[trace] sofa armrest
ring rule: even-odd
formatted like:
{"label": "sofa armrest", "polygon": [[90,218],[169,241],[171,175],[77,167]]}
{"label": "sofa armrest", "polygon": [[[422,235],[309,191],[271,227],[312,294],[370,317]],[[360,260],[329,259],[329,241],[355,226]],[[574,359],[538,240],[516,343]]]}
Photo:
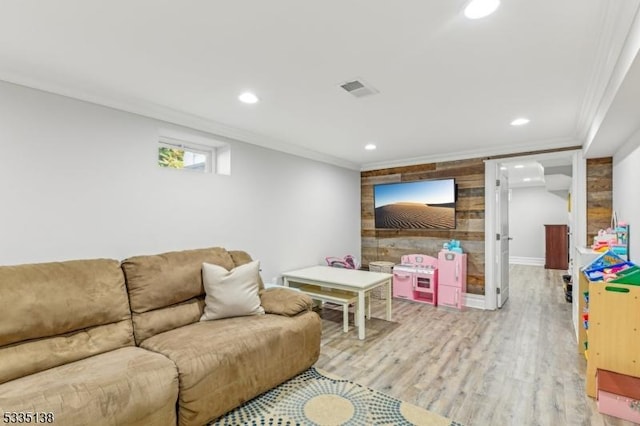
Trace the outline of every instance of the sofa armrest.
{"label": "sofa armrest", "polygon": [[273,287],[259,291],[261,304],[267,314],[274,314],[286,316],[294,316],[302,312],[311,311],[313,306],[313,301],[309,296],[301,292],[284,287],[277,288]]}

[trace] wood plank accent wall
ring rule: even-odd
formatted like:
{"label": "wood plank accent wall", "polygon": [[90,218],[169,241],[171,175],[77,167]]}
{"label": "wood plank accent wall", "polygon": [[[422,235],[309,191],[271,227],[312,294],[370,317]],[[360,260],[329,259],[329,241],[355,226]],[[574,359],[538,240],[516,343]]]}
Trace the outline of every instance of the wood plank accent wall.
{"label": "wood plank accent wall", "polygon": [[594,237],[600,229],[606,229],[611,225],[612,207],[612,191],[613,183],[612,179],[613,169],[612,157],[605,157],[607,158],[587,159],[586,170],[587,181],[586,200],[587,204],[586,208],[587,214],[587,245],[591,245]]}
{"label": "wood plank accent wall", "polygon": [[[389,261],[400,264],[400,257],[406,254],[419,253],[436,256],[446,241],[453,239],[460,240],[462,248],[468,255],[467,292],[483,295],[485,286],[484,277],[484,269],[485,185],[485,166],[482,158],[402,167],[361,172],[361,236],[362,264],[367,265],[372,261]],[[413,230],[375,229],[374,216],[373,184],[390,183],[443,178],[455,178],[458,191],[458,197],[456,203],[456,230]]]}

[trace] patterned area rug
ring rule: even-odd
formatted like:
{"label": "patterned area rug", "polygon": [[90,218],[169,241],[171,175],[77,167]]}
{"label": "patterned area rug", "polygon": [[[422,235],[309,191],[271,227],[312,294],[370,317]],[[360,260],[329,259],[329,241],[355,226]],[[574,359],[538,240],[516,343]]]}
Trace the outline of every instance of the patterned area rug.
{"label": "patterned area rug", "polygon": [[462,426],[457,423],[436,414],[347,380],[335,377],[311,367],[296,377],[242,405],[211,424],[215,426],[234,426],[245,425],[249,426],[276,425],[281,426],[308,425],[337,426],[341,425],[358,426],[372,426],[376,425],[395,426],[407,425]]}

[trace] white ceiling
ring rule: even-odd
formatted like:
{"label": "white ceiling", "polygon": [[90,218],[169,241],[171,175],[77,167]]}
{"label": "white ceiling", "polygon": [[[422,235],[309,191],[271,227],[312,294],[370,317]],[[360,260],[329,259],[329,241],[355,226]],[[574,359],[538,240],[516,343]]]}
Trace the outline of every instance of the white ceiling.
{"label": "white ceiling", "polygon": [[[608,112],[601,99],[618,91],[609,84],[638,10],[640,0],[504,0],[495,15],[471,22],[462,15],[467,0],[428,1],[338,0],[315,1],[285,0],[100,1],[96,0],[0,0],[0,79],[139,113],[253,143],[357,169],[365,169],[442,159],[508,153],[581,145],[595,133],[593,118]],[[338,85],[359,76],[381,92],[366,98],[353,98]],[[262,102],[247,106],[236,101],[240,91],[254,90]],[[512,127],[508,122],[521,115],[532,119],[528,126]],[[607,140],[603,153],[610,156],[617,145]],[[362,149],[370,141],[379,147],[373,153]]]}
{"label": "white ceiling", "polygon": [[508,178],[509,188],[518,188],[527,187],[544,186],[551,191],[563,190],[564,191],[569,189],[572,179],[572,161],[573,153],[569,152],[558,152],[551,158],[547,158],[543,160],[536,160],[531,158],[526,160],[520,159],[512,161],[505,161],[500,164],[501,168],[506,171]]}
{"label": "white ceiling", "polygon": [[537,161],[517,161],[515,162],[510,162],[502,163],[501,167],[507,171],[509,186],[511,188],[518,187],[545,186],[545,180],[544,167]]}

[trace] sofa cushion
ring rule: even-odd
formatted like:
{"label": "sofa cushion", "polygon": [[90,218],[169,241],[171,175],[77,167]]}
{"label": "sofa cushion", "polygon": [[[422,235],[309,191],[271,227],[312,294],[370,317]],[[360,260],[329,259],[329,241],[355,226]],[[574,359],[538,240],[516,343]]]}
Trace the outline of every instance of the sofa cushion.
{"label": "sofa cushion", "polygon": [[285,287],[280,288],[274,287],[260,291],[261,304],[266,313],[290,316],[294,316],[302,312],[311,310],[313,306],[313,300],[308,295],[296,290]]}
{"label": "sofa cushion", "polygon": [[178,390],[177,370],[174,364],[164,356],[134,347],[128,347],[91,357],[14,380],[0,385],[0,406],[4,412],[23,412],[54,413],[54,424],[69,425],[109,424],[144,425],[176,425],[175,405],[177,400]]}
{"label": "sofa cushion", "polygon": [[203,263],[215,264],[223,267],[228,270],[233,269],[235,265],[231,256],[224,248],[208,248],[165,253],[156,255],[131,257],[122,262],[122,267],[126,277],[127,289],[129,294],[131,309],[134,313],[141,313],[183,302],[204,293],[201,271]]}
{"label": "sofa cushion", "polygon": [[133,314],[133,321],[136,341],[141,342],[148,338],[160,333],[198,321],[204,310],[204,306],[205,302],[203,297],[197,297],[181,303],[164,308],[158,309],[140,314]]}
{"label": "sofa cushion", "polygon": [[31,339],[57,335],[93,326],[117,322],[130,317],[129,305],[125,288],[124,277],[117,260],[97,259],[99,260],[80,260],[64,262],[21,265],[0,267],[0,296],[3,319],[0,323],[0,346]]}
{"label": "sofa cushion", "polygon": [[252,261],[229,271],[220,266],[204,263],[202,269],[205,292],[205,305],[204,312],[200,319],[201,321],[251,315],[260,315],[264,313],[258,293],[259,261]]}
{"label": "sofa cushion", "polygon": [[[253,261],[252,257],[245,251],[235,250],[228,251],[232,258],[234,263],[234,266],[237,267]],[[260,275],[259,274],[258,279],[259,288],[260,290],[264,289],[264,284]]]}
{"label": "sofa cushion", "polygon": [[131,346],[133,330],[131,320],[124,320],[116,323],[98,326],[76,332],[63,335],[34,340],[0,348],[0,384],[4,382],[95,355],[127,346]]}
{"label": "sofa cushion", "polygon": [[319,356],[321,326],[319,316],[314,312],[307,312],[292,318],[276,315],[261,315],[200,322],[162,333],[147,339],[142,343],[142,347],[161,353],[173,360],[178,368],[180,387],[178,407],[179,425],[200,425],[220,416],[250,399],[276,386],[313,365]]}
{"label": "sofa cushion", "polygon": [[236,266],[231,255],[223,248],[218,247],[165,253],[157,255],[141,256],[132,257],[123,261],[122,266],[126,279],[132,311],[135,339],[138,344],[150,336],[198,321],[203,313],[204,289],[202,279],[202,263],[207,263],[219,265],[229,270]]}
{"label": "sofa cushion", "polygon": [[96,259],[0,267],[0,303],[2,319],[0,323],[0,383],[29,374],[115,349],[134,345],[129,305],[123,275],[118,260]]}

